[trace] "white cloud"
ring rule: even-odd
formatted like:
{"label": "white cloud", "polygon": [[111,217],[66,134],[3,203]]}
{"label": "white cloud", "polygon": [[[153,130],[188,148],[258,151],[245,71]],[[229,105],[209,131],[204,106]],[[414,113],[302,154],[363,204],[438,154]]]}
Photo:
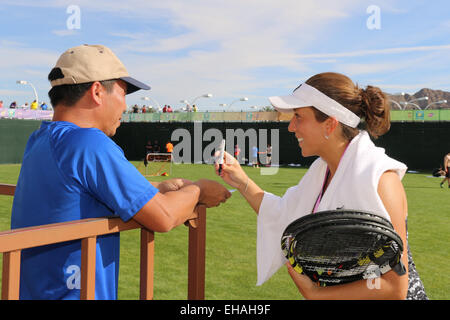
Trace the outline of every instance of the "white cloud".
{"label": "white cloud", "polygon": [[[151,85],[153,91],[134,94],[129,98],[137,100],[143,95],[152,95],[161,103],[177,104],[180,99],[189,99],[207,92],[212,92],[215,97],[204,102],[245,95],[256,98],[268,88],[293,89],[302,78],[321,71],[338,70],[355,76],[380,78],[380,83],[406,83],[400,78],[393,77],[392,72],[410,70],[420,58],[422,63],[435,65],[441,62],[432,54],[448,55],[450,44],[435,41],[407,42],[376,41],[364,50],[355,50],[361,43],[348,41],[343,34],[341,44],[330,35],[343,24],[348,31],[356,19],[360,26],[365,26],[366,8],[372,2],[356,0],[333,1],[295,0],[231,0],[227,1],[211,0],[170,1],[142,0],[119,1],[101,0],[81,0],[77,1],[49,0],[38,1],[12,0],[3,2],[14,6],[63,8],[75,3],[81,8],[82,19],[94,15],[115,23],[106,27],[102,38],[101,26],[95,26],[95,22],[82,21],[83,28],[77,35],[77,39],[91,36],[88,27],[94,28],[99,37],[97,42],[108,41],[111,47],[124,62],[131,75]],[[3,74],[10,74],[15,71],[37,76],[44,70],[48,71],[57,59],[61,49],[29,48],[27,44],[8,43],[2,44],[0,39],[0,66]],[[379,0],[376,4],[381,7],[383,18],[389,14],[406,19],[411,7],[400,1]],[[62,30],[62,26],[52,27],[56,45],[70,41],[71,30]],[[44,74],[42,87],[48,85]],[[403,43],[396,47],[385,43]],[[448,21],[441,23],[443,29],[448,25]],[[389,39],[387,27],[383,30]]]}
{"label": "white cloud", "polygon": [[301,54],[296,57],[306,59],[314,58],[312,59],[323,58],[339,58],[358,57],[371,55],[388,54],[398,54],[414,52],[437,51],[450,50],[450,44],[445,44],[443,45],[425,46],[405,47],[389,48],[381,49],[361,50],[345,52],[324,53],[314,54]]}
{"label": "white cloud", "polygon": [[29,92],[27,92],[19,90],[14,90],[0,89],[0,95],[3,96],[20,96],[29,95]]}
{"label": "white cloud", "polygon": [[30,66],[38,68],[41,67],[45,67],[53,65],[56,61],[58,54],[50,51],[44,48],[30,48],[18,46],[2,46],[0,49],[0,67],[2,70],[2,72],[8,69],[21,68],[26,66]]}
{"label": "white cloud", "polygon": [[[177,100],[198,94],[199,87],[206,91],[212,91],[217,95],[234,95],[238,92],[244,92],[266,87],[271,87],[280,79],[273,78],[268,74],[263,79],[255,77],[254,72],[261,68],[282,68],[301,74],[311,69],[299,56],[298,52],[305,51],[310,44],[317,42],[317,34],[324,31],[328,25],[348,16],[357,1],[343,1],[339,3],[324,0],[320,4],[315,1],[284,1],[283,5],[274,1],[253,1],[229,1],[225,2],[213,1],[171,1],[158,4],[158,9],[168,11],[168,21],[177,31],[172,35],[162,38],[152,38],[153,34],[143,35],[137,39],[125,39],[118,48],[119,56],[126,59],[128,68],[137,72],[154,82],[153,89],[155,94],[159,94],[160,90],[167,91],[163,94],[175,93],[172,88],[176,87]],[[172,54],[169,58],[164,58],[163,53]]]}
{"label": "white cloud", "polygon": [[58,36],[70,36],[78,34],[76,33],[78,32],[74,29],[62,29],[60,30],[52,30],[52,33]]}

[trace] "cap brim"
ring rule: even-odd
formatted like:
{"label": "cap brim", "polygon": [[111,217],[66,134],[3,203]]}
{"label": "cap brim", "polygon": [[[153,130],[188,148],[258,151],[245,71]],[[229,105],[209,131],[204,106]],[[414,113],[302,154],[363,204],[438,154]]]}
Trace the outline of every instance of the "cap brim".
{"label": "cap brim", "polygon": [[277,111],[285,113],[289,112],[293,112],[293,109],[305,107],[309,107],[312,105],[292,95],[287,95],[289,96],[277,96],[269,97],[269,100],[272,105]]}
{"label": "cap brim", "polygon": [[127,84],[127,94],[129,94],[137,91],[141,89],[145,90],[149,90],[151,89],[150,86],[147,85],[131,77],[121,77],[120,79],[126,82]]}

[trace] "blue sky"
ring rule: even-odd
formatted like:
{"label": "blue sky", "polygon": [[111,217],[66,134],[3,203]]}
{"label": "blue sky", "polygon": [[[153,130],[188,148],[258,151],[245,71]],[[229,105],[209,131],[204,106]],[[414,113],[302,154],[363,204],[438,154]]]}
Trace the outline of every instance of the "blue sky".
{"label": "blue sky", "polygon": [[[102,0],[77,1],[73,0],[22,0],[6,1],[0,0],[0,97],[7,105],[14,99],[20,104],[35,99],[30,86],[17,85],[15,80],[28,80],[36,86],[40,100],[48,101],[47,93],[50,88],[47,76],[60,54],[68,48],[82,44],[103,44],[111,48],[124,63],[131,75],[153,87],[150,91],[139,91],[127,97],[127,104],[169,104],[176,109],[183,107],[179,100],[190,100],[210,92],[214,97],[197,99],[196,103],[201,110],[224,110],[219,104],[228,104],[242,97],[247,97],[249,101],[233,103],[232,110],[250,110],[250,106],[267,106],[269,96],[286,94],[315,73],[333,71],[346,74],[361,86],[374,85],[389,93],[406,92],[412,94],[423,88],[429,88],[450,91],[450,2],[443,0],[424,1],[418,0],[343,0],[339,1],[319,0],[164,0],[130,1]],[[71,5],[80,9],[80,28],[69,29],[66,22],[73,17],[73,12],[66,12]],[[379,25],[376,29],[367,27],[368,21]],[[379,10],[379,20],[374,14],[373,7]],[[151,97],[150,101],[141,100],[144,96]]]}

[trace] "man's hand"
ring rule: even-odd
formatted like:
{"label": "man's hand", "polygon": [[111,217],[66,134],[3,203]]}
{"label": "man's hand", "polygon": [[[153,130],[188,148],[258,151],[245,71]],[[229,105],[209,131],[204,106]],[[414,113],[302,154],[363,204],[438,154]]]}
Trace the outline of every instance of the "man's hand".
{"label": "man's hand", "polygon": [[207,207],[213,207],[217,206],[221,203],[226,201],[231,195],[231,194],[224,186],[217,182],[212,180],[201,179],[193,183],[200,188],[199,204],[203,204]]}
{"label": "man's hand", "polygon": [[171,191],[176,191],[187,185],[189,185],[193,183],[192,181],[185,179],[178,178],[174,178],[172,179],[166,180],[158,183],[157,188],[158,188],[160,193],[165,193]]}

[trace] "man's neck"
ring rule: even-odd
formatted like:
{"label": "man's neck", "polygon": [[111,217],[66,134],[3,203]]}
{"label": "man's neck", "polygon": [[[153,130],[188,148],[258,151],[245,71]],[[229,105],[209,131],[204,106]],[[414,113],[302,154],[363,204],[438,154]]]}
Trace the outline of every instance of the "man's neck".
{"label": "man's neck", "polygon": [[57,105],[59,106],[54,107],[54,112],[53,116],[52,121],[62,121],[69,122],[73,123],[82,128],[89,128],[96,127],[95,123],[90,115],[90,112],[86,109],[82,110],[74,106]]}

